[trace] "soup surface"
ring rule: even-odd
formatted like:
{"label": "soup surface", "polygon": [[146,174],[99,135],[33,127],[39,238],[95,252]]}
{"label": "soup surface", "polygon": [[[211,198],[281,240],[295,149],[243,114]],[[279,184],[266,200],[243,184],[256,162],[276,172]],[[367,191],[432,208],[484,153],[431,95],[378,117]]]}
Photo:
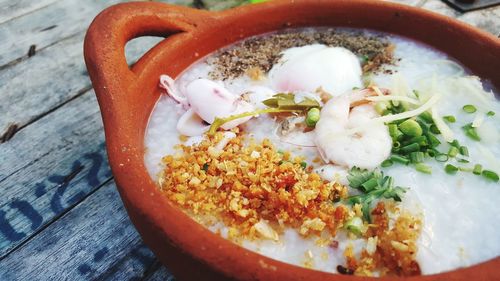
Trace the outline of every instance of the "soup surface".
{"label": "soup surface", "polygon": [[199,222],[214,232],[244,247],[278,260],[327,272],[373,276],[432,274],[472,265],[500,255],[500,197],[498,176],[500,172],[500,103],[486,83],[443,54],[426,46],[398,36],[350,29],[301,29],[251,38],[209,56],[194,64],[175,80],[167,76],[158,77],[163,93],[151,115],[145,138],[145,162],[149,172],[166,196]]}

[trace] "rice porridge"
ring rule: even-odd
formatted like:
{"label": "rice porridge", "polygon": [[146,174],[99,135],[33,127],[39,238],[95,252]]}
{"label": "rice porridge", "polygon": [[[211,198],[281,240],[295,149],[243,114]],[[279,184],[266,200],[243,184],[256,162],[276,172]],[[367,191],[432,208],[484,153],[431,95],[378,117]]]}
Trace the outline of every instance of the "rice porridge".
{"label": "rice porridge", "polygon": [[145,161],[148,171],[165,195],[194,219],[216,233],[248,249],[281,261],[326,272],[369,276],[433,274],[471,265],[497,257],[500,253],[500,207],[499,200],[500,148],[500,104],[487,84],[444,54],[424,45],[398,36],[362,30],[317,28],[293,30],[250,38],[210,55],[194,64],[175,80],[165,74],[158,78],[163,92],[150,118],[145,139]]}

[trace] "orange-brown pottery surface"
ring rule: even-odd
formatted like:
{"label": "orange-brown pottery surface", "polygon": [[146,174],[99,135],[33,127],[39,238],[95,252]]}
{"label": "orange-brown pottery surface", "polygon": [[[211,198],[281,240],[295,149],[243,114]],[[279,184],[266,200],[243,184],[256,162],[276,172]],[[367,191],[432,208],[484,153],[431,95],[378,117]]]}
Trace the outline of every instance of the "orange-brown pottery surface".
{"label": "orange-brown pottery surface", "polygon": [[[159,75],[165,73],[174,77],[200,58],[220,48],[247,37],[284,28],[310,26],[341,26],[366,28],[398,34],[424,42],[444,52],[461,62],[482,78],[491,80],[496,87],[500,89],[500,40],[463,23],[424,10],[380,1],[366,0],[283,0],[247,6],[222,12],[210,12],[151,2],[120,4],[104,10],[92,23],[85,39],[85,59],[101,110],[104,123],[109,161],[123,201],[131,219],[146,243],[179,280],[360,280],[364,278],[319,272],[283,263],[244,249],[214,234],[191,219],[173,204],[163,197],[147,173],[144,163],[144,136],[149,116],[160,94],[157,86]],[[447,273],[409,278],[413,280],[500,280],[500,257],[488,262]],[[162,36],[166,38],[146,54],[131,68],[126,64],[124,46],[131,39],[146,35]],[[379,280],[392,280],[398,278],[382,278]]]}

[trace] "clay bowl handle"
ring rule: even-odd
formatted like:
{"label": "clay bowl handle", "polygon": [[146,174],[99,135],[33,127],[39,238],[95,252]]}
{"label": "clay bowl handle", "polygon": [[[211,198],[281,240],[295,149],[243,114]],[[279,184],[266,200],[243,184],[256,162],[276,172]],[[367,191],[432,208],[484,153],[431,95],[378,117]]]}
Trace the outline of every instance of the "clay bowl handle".
{"label": "clay bowl handle", "polygon": [[[141,74],[148,64],[148,59],[156,56],[159,48],[154,48],[135,63],[133,67],[128,66],[125,56],[125,46],[127,42],[135,38],[143,36],[180,37],[187,37],[201,26],[208,26],[213,25],[215,20],[214,13],[161,3],[147,2],[138,2],[114,5],[100,13],[94,20],[87,31],[84,44],[84,55],[88,71],[101,108],[101,112],[105,123],[120,124],[135,111],[134,105],[144,104],[141,95],[144,91],[137,91],[140,83]],[[171,40],[168,37],[165,41]]]}

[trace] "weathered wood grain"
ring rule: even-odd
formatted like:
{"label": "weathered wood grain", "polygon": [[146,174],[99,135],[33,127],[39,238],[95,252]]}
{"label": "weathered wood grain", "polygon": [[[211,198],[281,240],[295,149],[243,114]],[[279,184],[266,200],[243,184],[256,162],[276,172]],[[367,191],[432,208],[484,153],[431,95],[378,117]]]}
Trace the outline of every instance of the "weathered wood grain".
{"label": "weathered wood grain", "polygon": [[40,0],[36,1],[28,0],[18,0],[14,1],[10,0],[0,0],[0,24],[13,19],[33,12],[39,9],[47,6],[59,0]]}
{"label": "weathered wood grain", "polygon": [[[0,136],[10,124],[15,124],[21,128],[43,114],[78,94],[81,89],[90,86],[83,60],[81,43],[83,39],[83,32],[77,36],[61,41],[52,47],[41,51],[30,59],[4,70],[0,71],[0,81],[8,81],[8,83],[0,83],[0,111],[2,115],[0,119]],[[5,171],[0,171],[0,181],[4,176]]]}
{"label": "weathered wood grain", "polygon": [[[104,137],[102,125],[96,100],[93,92],[89,92],[70,102],[47,117],[41,119],[27,129],[20,132],[9,142],[3,144],[0,153],[0,170],[9,174],[0,181],[2,195],[0,199],[0,259],[13,249],[26,241],[43,228],[86,197],[111,176],[104,147]],[[20,167],[11,167],[14,162]]]}
{"label": "weathered wood grain", "polygon": [[456,18],[481,29],[490,32],[500,38],[500,7],[494,7],[469,13],[462,14]]}
{"label": "weathered wood grain", "polygon": [[452,8],[443,2],[439,0],[426,0],[422,7],[422,8],[448,16],[459,20],[489,32],[495,35],[500,35],[500,8],[499,6],[481,10],[474,11],[466,13],[462,13]]}
{"label": "weathered wood grain", "polygon": [[[7,143],[1,144],[0,157],[0,179],[2,194],[0,201],[0,257],[25,241],[42,228],[93,190],[109,172],[104,151],[102,127],[97,105],[93,93],[89,93],[75,101],[74,99],[85,93],[90,84],[86,76],[82,58],[81,43],[84,33],[80,33],[40,52],[33,58],[0,72],[0,81],[10,81],[1,86],[0,109],[3,113],[0,121],[3,126],[15,122],[21,127],[69,102],[61,109],[37,122],[33,126],[20,131]],[[138,40],[127,46],[127,54],[134,60],[159,40],[150,38],[145,41]],[[69,180],[69,184],[63,184]]]}
{"label": "weathered wood grain", "polygon": [[172,275],[171,274],[165,266],[161,265],[159,265],[154,271],[154,272],[143,279],[143,281],[171,281],[175,280],[175,277]]}
{"label": "weathered wood grain", "polygon": [[146,270],[154,261],[154,256],[142,243],[139,236],[133,227],[128,218],[114,186],[114,182],[110,181],[90,197],[47,228],[30,242],[13,253],[6,259],[0,261],[0,280],[141,280]]}
{"label": "weathered wood grain", "polygon": [[[31,46],[36,46],[36,50],[41,50],[50,46],[63,39],[85,31],[95,16],[104,9],[114,4],[129,1],[117,0],[110,0],[106,1],[96,0],[88,0],[84,1],[76,0],[63,0],[43,7],[33,13],[18,17],[6,22],[0,24],[0,61],[0,68],[4,68],[11,65],[28,58],[28,52]],[[170,2],[176,4],[186,4],[186,0],[169,1],[165,0],[160,2]],[[17,1],[9,1],[15,3]]]}
{"label": "weathered wood grain", "polygon": [[27,58],[27,54],[30,46],[35,45],[37,50],[40,50],[55,43],[64,38],[77,34],[86,30],[92,19],[104,8],[120,1],[116,0],[103,1],[95,0],[90,1],[68,0],[56,2],[27,15],[16,18],[0,25],[0,38],[6,38],[0,42],[0,66],[17,60],[20,58]]}
{"label": "weathered wood grain", "polygon": [[[0,83],[0,113],[0,135],[4,134],[12,124],[16,124],[19,129],[23,127],[79,95],[90,88],[91,84],[88,78],[83,59],[82,42],[85,33],[81,32],[73,37],[63,40],[48,48],[41,51],[35,56],[11,67],[0,71],[0,81],[8,81],[8,83]],[[133,62],[160,40],[155,37],[148,37],[144,39],[140,38],[127,45],[127,57]],[[0,181],[4,178],[7,171],[0,170]],[[11,163],[15,169],[22,163]]]}

